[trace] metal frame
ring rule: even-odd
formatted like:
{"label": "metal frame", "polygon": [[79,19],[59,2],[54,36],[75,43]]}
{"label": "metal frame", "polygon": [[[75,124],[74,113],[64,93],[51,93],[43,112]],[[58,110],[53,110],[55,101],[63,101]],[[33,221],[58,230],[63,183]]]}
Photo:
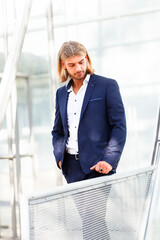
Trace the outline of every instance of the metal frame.
{"label": "metal frame", "polygon": [[[32,107],[31,100],[30,91],[30,87],[29,78],[26,76],[21,74],[17,74],[17,78],[22,78],[26,81],[27,91],[27,104],[28,108],[29,126],[30,132],[29,136],[30,152],[25,154],[20,154],[19,145],[19,132],[18,121],[16,103],[17,103],[16,96],[17,96],[16,87],[14,83],[15,90],[14,88],[14,95],[11,102],[10,100],[8,105],[7,112],[7,119],[8,139],[9,153],[6,155],[0,156],[0,160],[4,159],[8,160],[9,167],[10,187],[10,198],[12,222],[12,234],[13,238],[17,238],[17,227],[16,206],[18,202],[19,204],[19,196],[22,192],[21,179],[21,164],[20,159],[22,158],[29,157],[33,158],[34,157],[33,152],[34,139],[33,135],[32,118],[32,110],[31,112]],[[12,145],[12,132],[13,126],[15,126],[15,132],[16,154],[13,154]],[[32,161],[32,165],[33,175],[35,178],[35,170],[34,161]],[[12,111],[16,114],[16,121],[13,125],[13,120],[15,119],[12,115]],[[16,196],[16,191],[17,185],[19,190],[18,196]],[[16,164],[16,170],[15,167],[15,162]]]}
{"label": "metal frame", "polygon": [[157,154],[158,145],[160,142],[160,106],[159,108],[158,116],[157,125],[156,134],[155,139],[153,152],[151,164],[152,165],[156,164],[156,152]]}
{"label": "metal frame", "polygon": [[21,53],[25,35],[26,33],[29,18],[32,2],[32,0],[27,0],[24,9],[24,14],[22,14],[22,18],[20,21],[20,26],[19,26],[17,31],[15,34],[15,39],[13,47],[8,55],[3,74],[0,86],[0,110],[1,108],[0,117],[0,130],[2,125],[5,114],[10,96],[11,96],[12,87],[15,80],[18,62]]}
{"label": "metal frame", "polygon": [[[14,182],[15,176],[13,163],[13,159],[12,157],[13,153],[12,144],[13,146],[12,139],[12,130],[13,126],[12,115],[12,110],[13,96],[12,93],[9,101],[7,110],[6,115],[7,128],[8,136],[8,152],[10,156],[8,158],[10,182],[11,192],[10,198],[12,221],[12,235],[13,237],[17,237],[17,230],[16,221],[17,223],[16,214],[16,207],[15,184],[15,180]],[[2,1],[3,9],[3,30],[4,48],[5,62],[7,61],[8,53],[8,38],[7,19],[7,10],[6,1],[4,0]]]}
{"label": "metal frame", "polygon": [[[130,12],[127,14],[115,15],[108,17],[99,17],[95,20],[96,19],[84,20],[78,20],[73,22],[69,22],[63,23],[55,24],[55,28],[66,27],[79,24],[91,23],[97,21],[95,22],[106,21],[113,20],[119,18],[133,17],[139,15],[143,15],[155,13],[159,13],[160,12],[160,8],[156,7],[158,8],[150,9],[146,9],[139,11]],[[43,27],[38,27],[40,28],[33,29],[29,29],[28,33],[29,32],[37,31],[41,30],[45,30],[45,28]],[[38,14],[40,15],[33,16],[32,15],[31,20],[33,19],[45,17],[45,14]],[[49,1],[51,0],[46,0]],[[0,36],[1,38],[1,34]]]}
{"label": "metal frame", "polygon": [[[17,103],[12,96],[16,96],[16,87],[15,82],[17,67],[21,52],[28,24],[29,17],[32,4],[32,0],[27,0],[24,8],[24,12],[21,17],[20,24],[15,35],[15,40],[14,45],[9,54],[8,53],[8,40],[7,21],[7,17],[6,2],[7,1],[3,0],[3,9],[4,17],[3,15],[4,22],[3,27],[4,25],[4,33],[5,59],[6,63],[5,66],[4,71],[0,85],[0,130],[6,113],[7,119],[8,141],[8,155],[4,156],[0,156],[0,159],[8,159],[9,161],[10,180],[11,186],[11,198],[12,220],[12,234],[13,238],[17,238],[17,230],[16,207],[16,190],[18,199],[22,189],[21,186],[21,173],[20,158],[24,156],[21,156],[19,150],[19,136],[17,112]],[[12,147],[13,145],[12,138],[13,140],[12,133],[13,128],[15,130],[14,134],[15,138],[16,149],[16,153],[14,156]],[[16,161],[16,170],[15,172],[14,165],[14,158]],[[30,140],[32,139],[32,129],[31,131]],[[29,120],[31,128],[31,117]],[[28,154],[28,156],[32,156],[32,154]],[[16,171],[16,177],[14,176]]]}
{"label": "metal frame", "polygon": [[160,106],[158,112],[157,125],[155,139],[153,151],[152,157],[151,166],[155,166],[156,168],[156,169],[153,186],[152,187],[152,194],[149,209],[148,213],[147,222],[145,230],[144,237],[143,239],[145,240],[147,236],[147,231],[149,227],[151,220],[153,216],[154,209],[156,205],[157,200],[159,200],[160,199],[159,195],[160,187]]}
{"label": "metal frame", "polygon": [[[53,110],[54,112],[55,104],[55,95],[56,91],[55,91],[57,87],[56,74],[57,71],[56,66],[56,60],[55,58],[56,54],[54,36],[54,32],[53,15],[52,0],[47,0],[46,3],[46,10],[47,24],[48,42],[48,52],[50,68],[49,67],[50,75],[50,82],[52,97],[51,101]],[[59,172],[57,172],[57,185],[62,185],[62,174]]]}
{"label": "metal frame", "polygon": [[154,179],[152,186],[152,190],[151,199],[150,203],[149,208],[147,219],[146,227],[145,229],[144,236],[143,240],[146,240],[146,237],[148,240],[148,235],[147,237],[148,232],[148,228],[149,228],[151,224],[151,220],[153,219],[153,215],[156,205],[157,201],[160,199],[159,195],[160,187],[160,143],[157,143],[157,153],[155,157],[156,164],[154,165],[156,165],[156,169]]}

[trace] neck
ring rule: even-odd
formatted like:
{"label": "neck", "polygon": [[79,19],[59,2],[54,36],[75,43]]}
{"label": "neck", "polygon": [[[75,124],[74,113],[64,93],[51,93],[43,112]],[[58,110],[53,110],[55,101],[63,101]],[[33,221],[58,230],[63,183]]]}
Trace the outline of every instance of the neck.
{"label": "neck", "polygon": [[73,84],[72,87],[75,94],[77,94],[77,93],[83,84],[83,81],[79,80],[75,80],[77,81],[73,80]]}
{"label": "neck", "polygon": [[83,84],[84,79],[80,80],[77,80],[73,79],[73,87],[78,88],[80,88]]}

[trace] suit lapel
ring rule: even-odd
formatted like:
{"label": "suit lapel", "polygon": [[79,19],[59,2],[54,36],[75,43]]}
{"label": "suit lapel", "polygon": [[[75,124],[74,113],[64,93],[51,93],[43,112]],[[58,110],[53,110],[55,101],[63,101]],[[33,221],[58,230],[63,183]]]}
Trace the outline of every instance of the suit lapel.
{"label": "suit lapel", "polygon": [[64,128],[64,131],[67,130],[67,107],[68,97],[69,93],[67,91],[66,87],[65,87],[61,97],[60,98],[60,102],[61,100],[60,104],[61,108],[60,109],[62,120]]}
{"label": "suit lapel", "polygon": [[[64,87],[64,91],[62,93],[60,99],[59,97],[60,101],[61,110],[60,108],[60,110],[62,118],[63,125],[64,127],[64,132],[66,129],[66,132],[68,128],[67,119],[67,106],[69,93],[66,89],[70,87]],[[86,91],[84,98],[83,105],[82,103],[82,108],[80,118],[80,122],[82,118],[87,106],[93,91],[95,84],[95,75],[93,75],[95,74],[91,75]]]}
{"label": "suit lapel", "polygon": [[89,101],[95,85],[95,75],[93,75],[95,74],[91,75],[88,85],[86,91],[84,98],[84,99],[83,103],[80,117],[80,122],[82,118],[87,106]]}

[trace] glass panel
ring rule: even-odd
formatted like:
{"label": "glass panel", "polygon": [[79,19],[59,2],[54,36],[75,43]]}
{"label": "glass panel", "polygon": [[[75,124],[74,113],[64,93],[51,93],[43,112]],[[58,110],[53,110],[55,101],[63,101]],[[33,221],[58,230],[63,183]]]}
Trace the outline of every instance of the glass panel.
{"label": "glass panel", "polygon": [[[15,0],[11,2],[15,3],[14,4],[14,9],[11,10],[14,11],[15,11],[16,17],[17,18],[18,18],[23,14],[26,1],[26,0],[21,1],[23,0]],[[10,7],[9,3],[12,1],[8,0],[8,10]]]}
{"label": "glass panel", "polygon": [[95,48],[97,47],[98,43],[98,39],[99,38],[95,37],[98,31],[98,22],[95,22],[91,23],[80,24],[77,26],[78,30],[78,41],[85,45],[85,47],[90,49]]}
{"label": "glass panel", "polygon": [[34,16],[36,16],[46,14],[46,2],[48,1],[40,0],[33,0],[31,12],[31,17]]}
{"label": "glass panel", "polygon": [[99,10],[98,3],[100,1],[96,0],[92,1],[93,0],[87,0],[87,2],[86,4],[86,0],[82,0],[80,1],[76,1],[76,18],[81,21],[86,21],[92,19],[94,19],[98,17]]}
{"label": "glass panel", "polygon": [[160,43],[150,43],[146,44],[133,46],[125,45],[121,48],[119,47],[107,49],[102,53],[104,54],[101,58],[102,75],[114,78],[118,81],[126,109],[128,134],[127,137],[127,141],[121,161],[120,160],[119,170],[126,170],[144,166],[150,164],[153,147],[157,117],[157,112],[159,101],[160,84],[159,80],[160,69],[159,71],[160,53]]}
{"label": "glass panel", "polygon": [[[113,19],[115,20],[103,21],[99,23],[98,34],[100,36],[99,38],[101,39],[101,43],[105,45],[111,45],[111,46],[115,44],[119,43],[119,25],[117,19]],[[101,47],[102,49],[102,45],[100,45]]]}
{"label": "glass panel", "polygon": [[[4,49],[3,45],[4,47],[3,43],[3,39],[1,37],[0,39],[0,47],[1,45],[2,49],[0,49],[0,73],[2,73],[4,69],[4,53],[1,52],[5,50]],[[0,76],[0,80],[1,82],[1,77],[3,76]]]}
{"label": "glass panel", "polygon": [[[35,55],[38,56],[47,56],[48,52],[47,39],[47,33],[44,31],[36,31],[31,33],[31,32],[26,35],[23,47],[23,53],[31,54],[30,56],[34,57],[33,58],[34,60]],[[37,68],[38,72],[42,72],[43,65],[42,65]],[[33,63],[36,64],[36,61]],[[46,58],[45,59],[46,61]],[[48,69],[47,70],[48,72]],[[46,70],[45,71],[46,73]]]}
{"label": "glass panel", "polygon": [[159,27],[160,17],[160,13],[153,13],[151,14],[146,14],[138,16],[139,15],[132,17],[128,17],[121,19],[121,34],[122,42],[125,43],[138,41],[155,40],[159,38],[160,36]]}
{"label": "glass panel", "polygon": [[[11,217],[10,200],[11,196],[10,195],[10,185],[9,174],[8,161],[4,160],[0,160],[0,184],[1,188],[0,201],[0,233],[2,234],[1,230],[1,226],[2,226],[6,227],[11,226]],[[2,152],[1,153],[2,155]],[[4,186],[6,187],[3,187]]]}
{"label": "glass panel", "polygon": [[101,16],[105,17],[118,16],[131,13],[138,11],[151,10],[157,7],[157,8],[160,7],[160,1],[158,0],[152,0],[154,1],[146,0],[129,0],[131,1],[125,0],[118,0],[120,1],[114,0],[100,0],[99,3],[101,7],[100,9],[101,11]]}

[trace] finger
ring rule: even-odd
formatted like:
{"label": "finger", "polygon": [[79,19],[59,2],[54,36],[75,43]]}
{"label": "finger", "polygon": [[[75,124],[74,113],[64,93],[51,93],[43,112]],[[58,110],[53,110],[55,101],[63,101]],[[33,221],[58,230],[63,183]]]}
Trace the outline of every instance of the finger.
{"label": "finger", "polygon": [[100,172],[101,167],[97,164],[95,168],[96,171]]}
{"label": "finger", "polygon": [[95,165],[91,167],[90,170],[94,170],[96,165]]}
{"label": "finger", "polygon": [[109,172],[110,171],[106,170],[105,169],[104,174],[108,174]]}
{"label": "finger", "polygon": [[113,169],[111,168],[106,168],[105,173],[106,174],[107,174]]}
{"label": "finger", "polygon": [[105,174],[105,169],[104,168],[100,168],[99,171],[99,173],[101,173]]}
{"label": "finger", "polygon": [[89,169],[92,170],[99,171],[99,169],[98,164],[97,164],[93,166]]}
{"label": "finger", "polygon": [[61,161],[59,161],[58,164],[61,170]]}

